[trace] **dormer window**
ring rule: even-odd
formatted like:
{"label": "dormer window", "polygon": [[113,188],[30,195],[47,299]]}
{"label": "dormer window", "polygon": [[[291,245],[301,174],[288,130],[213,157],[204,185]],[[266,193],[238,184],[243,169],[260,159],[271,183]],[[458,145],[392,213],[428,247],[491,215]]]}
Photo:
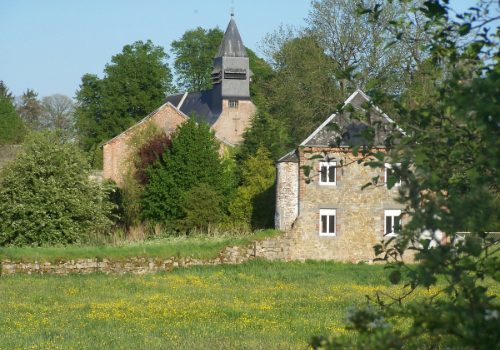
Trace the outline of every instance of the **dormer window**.
{"label": "dormer window", "polygon": [[239,104],[239,101],[237,100],[229,100],[229,108],[233,109],[237,109]]}
{"label": "dormer window", "polygon": [[336,162],[335,162],[329,161],[331,162],[320,162],[320,176],[319,181],[320,185],[336,185]]}

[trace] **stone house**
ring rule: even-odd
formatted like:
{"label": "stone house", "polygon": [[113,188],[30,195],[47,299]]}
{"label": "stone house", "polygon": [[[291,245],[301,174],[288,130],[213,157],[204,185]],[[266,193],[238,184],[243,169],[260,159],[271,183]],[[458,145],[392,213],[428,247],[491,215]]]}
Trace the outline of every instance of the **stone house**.
{"label": "stone house", "polygon": [[172,134],[178,126],[189,118],[194,117],[199,121],[208,123],[221,144],[221,150],[228,146],[233,146],[241,142],[243,133],[250,125],[252,116],[256,113],[256,108],[250,99],[250,84],[252,73],[249,67],[249,59],[247,53],[233,17],[231,17],[213,64],[212,79],[212,86],[210,90],[195,92],[188,92],[167,96],[163,105],[135,125],[103,144],[103,179],[113,179],[119,186],[123,185],[123,179],[127,169],[127,162],[131,148],[128,143],[134,134],[150,123],[154,124],[168,135]]}
{"label": "stone house", "polygon": [[[371,125],[376,125],[373,145],[376,150],[385,151],[384,140],[395,128],[394,122],[376,106],[369,106],[370,98],[358,88],[345,102],[343,112],[330,116],[294,150],[277,160],[277,181],[275,227],[286,232],[282,244],[286,247],[288,259],[331,259],[345,261],[371,261],[374,257],[373,246],[386,237],[393,236],[401,223],[401,213],[404,206],[396,201],[400,182],[390,189],[386,185],[386,181],[392,174],[390,165],[386,164],[385,168],[375,169],[356,162],[361,156],[353,156],[351,147],[363,145],[366,141],[362,134],[369,124],[355,117],[355,112],[367,115]],[[362,190],[362,186],[378,175],[381,185],[368,187]]]}

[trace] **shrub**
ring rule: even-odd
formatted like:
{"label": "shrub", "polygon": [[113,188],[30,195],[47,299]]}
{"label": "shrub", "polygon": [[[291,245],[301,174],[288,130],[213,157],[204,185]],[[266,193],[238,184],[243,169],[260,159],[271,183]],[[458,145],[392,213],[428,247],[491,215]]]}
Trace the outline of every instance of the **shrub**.
{"label": "shrub", "polygon": [[110,219],[112,206],[108,200],[106,191],[99,185],[89,180],[89,166],[86,158],[76,145],[62,142],[60,136],[52,131],[32,135],[25,145],[23,150],[9,166],[3,169],[0,178],[0,245],[45,245],[78,243],[84,241],[92,234],[108,230],[112,223]]}
{"label": "shrub", "polygon": [[211,226],[222,221],[224,214],[221,207],[222,205],[222,195],[203,182],[190,190],[186,194],[182,208],[185,217],[180,221],[180,225],[188,230],[195,229],[207,232]]}
{"label": "shrub", "polygon": [[22,120],[16,112],[14,107],[10,100],[0,95],[0,144],[16,144],[21,143],[24,137],[26,132],[26,128]]}
{"label": "shrub", "polygon": [[249,224],[254,228],[264,228],[272,226],[274,215],[274,208],[275,198],[274,187],[276,172],[268,150],[262,146],[257,149],[255,154],[247,159],[243,164],[241,170],[242,180],[242,184],[237,190],[236,197],[231,204],[229,208],[232,218],[237,221]]}
{"label": "shrub", "polygon": [[220,194],[226,193],[228,185],[221,160],[218,153],[219,145],[207,124],[197,124],[191,119],[179,127],[172,137],[172,145],[155,164],[148,168],[148,175],[149,181],[146,185],[142,199],[142,218],[157,223],[166,223],[175,224],[179,220],[184,218],[183,204],[187,193],[193,188],[203,183],[208,185],[215,191]]}
{"label": "shrub", "polygon": [[166,150],[170,148],[172,143],[170,137],[163,133],[155,135],[155,136],[140,147],[137,152],[137,158],[135,161],[135,169],[136,167],[135,176],[136,180],[142,185],[145,185],[148,181],[147,172],[147,168],[155,163],[162,155]]}

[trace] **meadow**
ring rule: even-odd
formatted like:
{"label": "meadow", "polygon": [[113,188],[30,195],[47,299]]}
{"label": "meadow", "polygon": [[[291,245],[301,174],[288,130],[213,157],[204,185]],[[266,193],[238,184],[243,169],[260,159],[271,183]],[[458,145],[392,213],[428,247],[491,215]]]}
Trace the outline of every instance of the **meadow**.
{"label": "meadow", "polygon": [[[58,276],[51,275],[37,276],[19,275],[0,277],[0,349],[230,349],[305,349],[312,334],[348,334],[345,325],[347,308],[366,302],[365,294],[371,295],[378,290],[396,294],[399,287],[389,285],[383,266],[345,264],[330,262],[272,262],[256,260],[240,265],[210,266],[179,269],[166,273],[147,275],[105,275],[101,274]],[[423,290],[420,294],[433,293]]]}

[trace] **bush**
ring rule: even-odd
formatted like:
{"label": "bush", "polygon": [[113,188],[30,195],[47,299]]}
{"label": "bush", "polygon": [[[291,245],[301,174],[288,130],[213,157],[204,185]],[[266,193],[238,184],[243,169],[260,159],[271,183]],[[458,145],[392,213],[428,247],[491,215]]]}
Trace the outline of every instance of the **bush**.
{"label": "bush", "polygon": [[236,198],[232,202],[229,208],[232,218],[237,221],[250,225],[254,228],[265,228],[272,227],[274,215],[275,194],[274,187],[276,173],[274,165],[270,157],[270,152],[265,148],[260,146],[254,155],[248,158],[243,164],[241,170],[243,184],[237,190]]}
{"label": "bush", "polygon": [[22,120],[16,112],[14,107],[10,100],[0,95],[0,144],[17,144],[21,143],[24,137],[26,132],[26,128]]}
{"label": "bush", "polygon": [[112,207],[105,190],[99,185],[89,180],[89,166],[86,158],[76,145],[62,142],[60,136],[53,132],[45,132],[31,136],[24,146],[23,150],[13,162],[2,171],[0,178],[0,245],[15,245],[19,246],[32,245],[46,245],[78,243],[84,241],[92,234],[108,230],[113,223],[110,219]]}
{"label": "bush", "polygon": [[221,207],[222,205],[222,196],[208,185],[203,183],[194,187],[189,191],[186,194],[182,208],[185,217],[180,221],[180,225],[188,230],[194,229],[206,232],[209,230],[212,225],[221,222],[224,217],[224,214]]}
{"label": "bush", "polygon": [[172,137],[172,146],[163,153],[161,159],[148,168],[148,182],[145,187],[142,199],[142,218],[157,223],[174,225],[185,216],[183,206],[187,193],[193,188],[204,183],[225,198],[223,194],[227,193],[228,182],[225,175],[224,168],[218,153],[219,145],[207,124],[197,124],[191,119],[179,127]]}
{"label": "bush", "polygon": [[163,133],[159,133],[152,138],[140,147],[137,153],[137,158],[134,163],[136,169],[135,173],[135,177],[139,184],[144,185],[148,182],[147,172],[147,168],[155,163],[162,155],[166,150],[170,148],[172,143],[170,137]]}

